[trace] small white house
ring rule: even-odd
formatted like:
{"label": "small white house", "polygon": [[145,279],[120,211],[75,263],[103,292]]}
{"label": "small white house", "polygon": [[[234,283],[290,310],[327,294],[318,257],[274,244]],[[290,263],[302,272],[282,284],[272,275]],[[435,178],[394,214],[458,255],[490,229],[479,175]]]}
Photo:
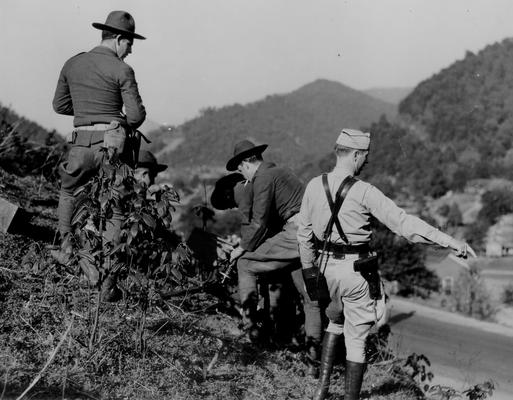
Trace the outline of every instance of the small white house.
{"label": "small white house", "polygon": [[489,228],[486,238],[486,255],[490,257],[501,257],[513,254],[513,214],[506,214],[501,217],[497,223]]}

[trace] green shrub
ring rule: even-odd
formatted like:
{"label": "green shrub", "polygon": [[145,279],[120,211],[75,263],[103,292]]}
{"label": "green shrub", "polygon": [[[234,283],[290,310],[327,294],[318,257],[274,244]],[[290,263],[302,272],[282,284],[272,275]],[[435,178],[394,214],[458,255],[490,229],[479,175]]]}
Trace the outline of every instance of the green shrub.
{"label": "green shrub", "polygon": [[505,305],[512,306],[513,306],[513,284],[511,283],[504,288],[504,290],[502,296],[502,301]]}
{"label": "green shrub", "polygon": [[497,311],[496,307],[491,300],[490,295],[481,278],[479,271],[472,267],[470,270],[462,272],[455,283],[451,296],[453,302],[456,310],[464,314],[478,319],[487,320],[491,319]]}

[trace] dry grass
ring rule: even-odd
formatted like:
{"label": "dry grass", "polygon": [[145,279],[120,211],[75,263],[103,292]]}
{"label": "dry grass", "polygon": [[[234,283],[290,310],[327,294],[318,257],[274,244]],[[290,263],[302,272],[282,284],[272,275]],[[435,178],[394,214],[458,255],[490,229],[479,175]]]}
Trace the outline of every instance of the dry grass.
{"label": "dry grass", "polygon": [[[309,399],[315,390],[316,380],[305,375],[306,366],[303,354],[298,346],[255,346],[246,341],[238,327],[239,320],[218,297],[201,292],[159,302],[148,311],[143,347],[137,345],[137,332],[140,316],[138,307],[126,300],[113,304],[102,304],[99,316],[99,327],[95,347],[88,347],[97,293],[72,271],[51,262],[46,245],[52,242],[55,223],[55,203],[42,201],[55,195],[54,190],[27,178],[22,191],[19,181],[9,179],[5,194],[14,197],[13,192],[27,197],[19,199],[36,215],[31,228],[22,235],[0,234],[0,399],[16,398],[34,382],[26,398],[53,399],[220,399],[224,400],[259,399]],[[379,342],[372,356],[374,363],[369,366],[361,395],[369,399],[423,399],[418,384],[404,366],[404,360],[397,359]],[[343,368],[340,364],[335,367],[330,400],[343,396]]]}

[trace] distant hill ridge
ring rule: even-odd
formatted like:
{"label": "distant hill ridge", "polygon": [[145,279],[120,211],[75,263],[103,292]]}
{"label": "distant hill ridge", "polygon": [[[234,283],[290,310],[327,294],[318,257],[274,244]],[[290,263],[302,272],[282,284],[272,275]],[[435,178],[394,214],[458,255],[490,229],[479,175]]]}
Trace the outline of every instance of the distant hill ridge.
{"label": "distant hill ridge", "polygon": [[392,104],[398,104],[408,96],[412,92],[413,88],[409,87],[377,87],[375,88],[367,89],[363,91],[365,93],[371,96],[384,101],[388,102]]}
{"label": "distant hill ridge", "polygon": [[[209,108],[203,111],[201,115],[179,126],[174,134],[184,140],[170,152],[160,155],[160,159],[173,167],[183,167],[199,165],[212,166],[223,166],[233,151],[234,142],[248,137],[257,143],[266,143],[270,145],[265,158],[296,168],[329,152],[341,128],[346,127],[358,128],[368,126],[382,115],[392,118],[396,115],[396,106],[377,99],[337,82],[320,79],[287,94],[271,95],[261,100],[244,105],[237,104],[220,108]],[[165,147],[170,138],[168,130],[162,129],[149,133],[154,143],[152,149],[157,151]]]}
{"label": "distant hill ridge", "polygon": [[[246,137],[270,144],[265,158],[291,166],[305,179],[332,166],[333,160],[326,156],[331,151],[333,142],[342,127],[368,127],[373,134],[373,145],[369,164],[362,177],[376,183],[389,195],[412,197],[425,196],[440,197],[450,190],[462,190],[468,182],[476,179],[503,178],[513,181],[513,39],[506,40],[487,46],[476,54],[469,52],[464,57],[419,84],[399,105],[399,115],[395,114],[394,106],[336,82],[320,80],[308,84],[289,94],[274,95],[253,103],[206,110],[202,115],[177,128],[174,151],[162,155],[164,161],[175,167],[194,166],[223,166],[231,154],[234,142]],[[156,149],[163,149],[168,141],[167,132],[156,131],[154,138]]]}
{"label": "distant hill ridge", "polygon": [[14,127],[17,133],[28,140],[36,143],[43,144],[48,140],[59,142],[63,140],[57,133],[55,130],[49,131],[44,128],[35,122],[20,116],[13,110],[0,104],[0,130],[2,135],[7,131]]}

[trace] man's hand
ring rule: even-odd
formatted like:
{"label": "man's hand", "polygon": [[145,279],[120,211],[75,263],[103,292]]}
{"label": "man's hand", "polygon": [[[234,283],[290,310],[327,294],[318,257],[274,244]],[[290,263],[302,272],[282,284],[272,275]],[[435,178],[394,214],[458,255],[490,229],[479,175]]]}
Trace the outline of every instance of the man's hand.
{"label": "man's hand", "polygon": [[471,255],[473,257],[477,257],[475,252],[466,242],[462,242],[456,241],[453,247],[456,253],[456,256],[463,258],[467,258],[468,255]]}
{"label": "man's hand", "polygon": [[237,247],[230,253],[230,262],[233,263],[245,253],[245,251],[241,246]]}

